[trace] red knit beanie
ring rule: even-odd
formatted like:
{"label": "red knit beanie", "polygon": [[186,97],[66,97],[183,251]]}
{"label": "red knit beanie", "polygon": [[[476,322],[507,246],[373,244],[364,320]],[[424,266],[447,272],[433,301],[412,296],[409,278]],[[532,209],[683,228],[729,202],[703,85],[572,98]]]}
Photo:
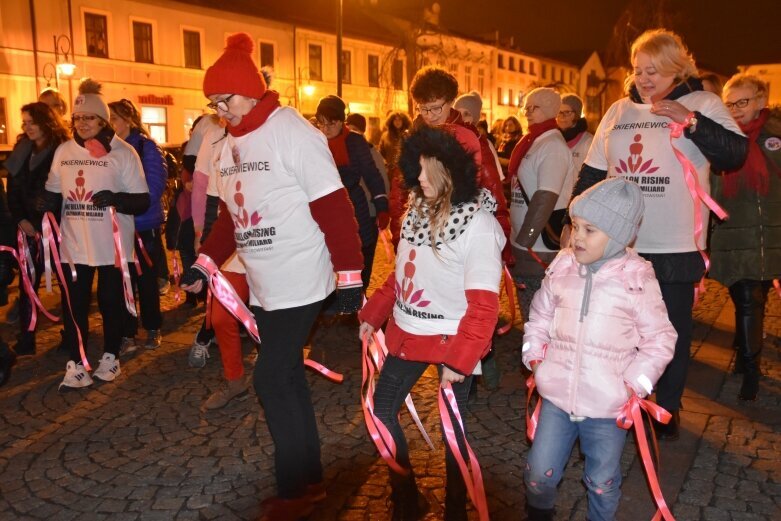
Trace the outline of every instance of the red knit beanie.
{"label": "red knit beanie", "polygon": [[216,94],[236,94],[257,99],[261,98],[267,89],[265,81],[252,58],[254,46],[252,38],[246,33],[237,33],[227,37],[225,51],[206,72],[203,84],[203,90],[206,97]]}

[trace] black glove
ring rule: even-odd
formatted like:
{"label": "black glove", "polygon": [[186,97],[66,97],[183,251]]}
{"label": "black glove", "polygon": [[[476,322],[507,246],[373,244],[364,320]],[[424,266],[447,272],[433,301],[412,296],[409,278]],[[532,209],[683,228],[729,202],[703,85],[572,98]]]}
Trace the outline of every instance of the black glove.
{"label": "black glove", "polygon": [[354,286],[356,287],[341,288],[337,288],[335,307],[337,314],[350,314],[358,312],[361,308],[362,302],[363,290],[362,286]]}
{"label": "black glove", "polygon": [[93,195],[91,201],[93,205],[99,208],[104,208],[110,206],[116,206],[116,194],[109,190],[103,190],[98,192]]}
{"label": "black glove", "polygon": [[189,268],[185,271],[180,280],[180,286],[190,286],[194,284],[199,280],[203,282],[204,288],[208,283],[208,275],[201,267],[195,264]]}
{"label": "black glove", "polygon": [[10,285],[14,278],[14,269],[16,262],[13,256],[8,251],[0,252],[0,286],[6,286]]}

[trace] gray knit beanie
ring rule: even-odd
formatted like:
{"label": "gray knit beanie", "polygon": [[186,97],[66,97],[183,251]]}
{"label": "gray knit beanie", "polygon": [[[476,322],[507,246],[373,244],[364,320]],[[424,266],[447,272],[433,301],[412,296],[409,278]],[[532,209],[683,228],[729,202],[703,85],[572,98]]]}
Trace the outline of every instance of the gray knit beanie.
{"label": "gray knit beanie", "polygon": [[609,236],[611,240],[604,253],[603,258],[609,258],[624,249],[636,236],[644,210],[643,196],[640,187],[635,183],[627,180],[622,177],[613,177],[605,180],[593,186],[574,199],[570,205],[570,214],[587,220]]}
{"label": "gray knit beanie", "polygon": [[465,109],[472,117],[475,123],[480,119],[482,108],[482,100],[479,93],[476,91],[472,91],[462,95],[457,98],[453,106],[456,110]]}
{"label": "gray knit beanie", "polygon": [[581,117],[583,105],[581,98],[574,94],[565,94],[561,99],[562,104],[566,104],[576,115],[578,119]]}

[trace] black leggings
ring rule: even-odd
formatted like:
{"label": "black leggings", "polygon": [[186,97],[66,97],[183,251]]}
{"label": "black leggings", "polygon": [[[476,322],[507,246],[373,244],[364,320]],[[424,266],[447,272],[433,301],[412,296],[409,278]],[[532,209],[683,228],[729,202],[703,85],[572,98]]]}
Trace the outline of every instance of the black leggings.
{"label": "black leggings", "polygon": [[[138,275],[136,267],[133,262],[129,266],[133,284],[138,300],[142,326],[146,330],[160,330],[162,323],[162,319],[158,281],[159,268],[157,264],[165,260],[162,238],[158,229],[137,232],[152,263],[150,267],[136,241],[135,246],[135,252],[141,268],[141,274]],[[138,329],[138,319],[126,311],[124,337],[135,337]]]}
{"label": "black leggings", "polygon": [[294,308],[266,311],[258,307],[252,308],[260,332],[261,342],[254,372],[254,386],[264,411],[267,424],[275,446],[275,473],[279,497],[289,499],[303,496],[308,485],[319,483],[324,479],[320,457],[320,441],[309,386],[306,379],[303,355],[303,348],[322,305],[322,300],[314,303]]}
{"label": "black leggings", "polygon": [[[399,411],[406,397],[430,364],[425,362],[408,361],[394,356],[388,356],[383,366],[374,396],[375,415],[389,431],[393,438],[397,449],[397,462],[404,468],[411,469],[407,441],[398,419]],[[452,512],[465,507],[466,495],[466,487],[455,458],[444,436],[444,429],[441,430],[445,446],[446,478],[446,502],[447,510]],[[468,376],[460,383],[452,384],[458,407],[466,427],[467,400],[473,376]],[[456,432],[456,436],[462,456],[467,460],[468,456],[464,442],[465,433],[462,434],[454,415],[450,411],[450,418]]]}
{"label": "black leggings", "polygon": [[67,265],[63,266],[75,323],[71,318],[71,313],[66,311],[64,315],[65,339],[71,350],[70,359],[75,362],[81,361],[76,330],[77,324],[81,334],[85,349],[88,343],[89,331],[88,315],[91,302],[93,281],[96,270],[98,274],[97,294],[99,310],[103,319],[104,352],[117,355],[119,351],[123,329],[123,319],[126,313],[122,280],[122,275],[120,269],[110,265],[104,266],[92,266],[76,264],[77,281],[72,281]]}

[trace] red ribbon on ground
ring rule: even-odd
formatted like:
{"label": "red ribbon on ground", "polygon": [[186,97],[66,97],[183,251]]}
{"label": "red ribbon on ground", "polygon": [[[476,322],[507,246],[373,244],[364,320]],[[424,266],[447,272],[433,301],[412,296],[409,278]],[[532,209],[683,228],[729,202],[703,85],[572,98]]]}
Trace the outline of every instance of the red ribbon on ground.
{"label": "red ribbon on ground", "polygon": [[506,264],[503,264],[503,277],[504,285],[503,283],[504,291],[506,292],[511,315],[508,324],[496,330],[496,335],[504,335],[510,331],[515,321],[516,317],[515,290],[515,284],[513,279]]}
{"label": "red ribbon on ground", "polygon": [[[671,414],[653,402],[639,398],[635,393],[623,407],[619,416],[616,420],[618,427],[628,430],[634,427],[638,448],[649,485],[655,502],[658,507],[652,521],[658,521],[662,519],[666,521],[675,521],[664,499],[655,468],[642,418],[643,410],[659,423],[667,424],[671,418]],[[653,443],[655,443],[655,438],[651,432]]]}
{"label": "red ribbon on ground", "polygon": [[[125,305],[127,310],[132,316],[137,317],[137,312],[135,304],[133,287],[128,266],[128,259],[125,255],[121,237],[121,231],[115,208],[110,205],[109,209],[112,225],[115,259],[115,267],[119,268],[122,274],[124,298]],[[140,266],[136,265],[137,269],[140,274]]]}
{"label": "red ribbon on ground", "polygon": [[[91,367],[88,361],[85,350],[82,334],[73,314],[67,282],[63,273],[57,241],[55,241],[55,234],[61,245],[61,233],[54,216],[51,212],[46,212],[43,217],[42,222],[42,226],[44,250],[44,260],[46,268],[45,274],[47,285],[47,291],[51,292],[51,266],[49,258],[50,254],[54,259],[55,267],[59,276],[61,290],[65,295],[60,297],[64,299],[77,335],[78,346],[82,364],[86,371],[90,371]],[[72,281],[76,280],[76,271],[72,261],[68,260],[71,270]]]}
{"label": "red ribbon on ground", "polygon": [[469,457],[469,467],[464,459],[459,448],[454,427],[448,411],[448,407],[453,413],[460,427],[462,435],[465,431],[463,423],[451,384],[447,383],[440,390],[438,397],[439,409],[445,437],[460,469],[466,485],[467,491],[478,513],[480,521],[489,521],[487,502],[480,465],[465,436],[463,440]]}
{"label": "red ribbon on ground", "polygon": [[[704,225],[698,202],[702,201],[719,219],[724,220],[728,218],[727,212],[719,205],[711,197],[700,185],[696,169],[692,163],[673,143],[673,139],[681,137],[686,127],[684,123],[679,123],[672,121],[669,125],[670,131],[670,143],[674,153],[682,167],[686,184],[693,202],[694,218],[694,239],[695,245],[702,256],[705,263],[705,275],[709,270],[710,262],[706,253],[699,248],[699,240],[704,229]],[[705,293],[704,274],[695,290],[695,305],[697,302],[700,294]]]}

